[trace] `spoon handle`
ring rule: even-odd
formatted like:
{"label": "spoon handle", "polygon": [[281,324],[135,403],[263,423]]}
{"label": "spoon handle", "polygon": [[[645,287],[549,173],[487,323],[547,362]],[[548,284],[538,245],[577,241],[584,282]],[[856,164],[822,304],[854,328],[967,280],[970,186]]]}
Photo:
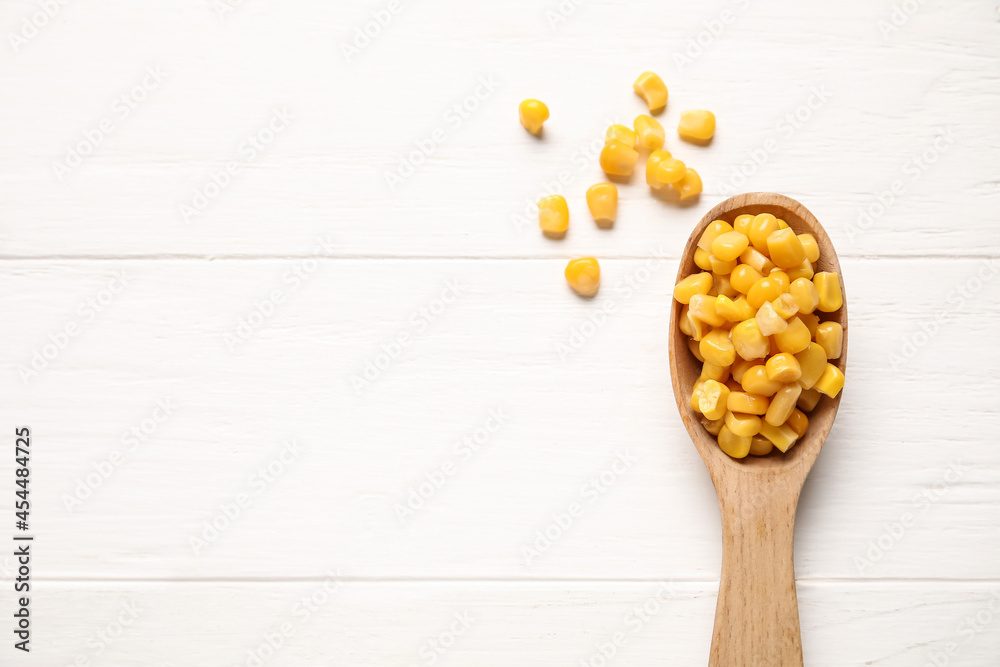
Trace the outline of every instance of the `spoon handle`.
{"label": "spoon handle", "polygon": [[793,560],[793,538],[798,489],[782,488],[782,480],[773,480],[774,486],[744,479],[743,483],[720,494],[723,534],[723,555],[721,577],[709,667],[801,667],[803,662]]}

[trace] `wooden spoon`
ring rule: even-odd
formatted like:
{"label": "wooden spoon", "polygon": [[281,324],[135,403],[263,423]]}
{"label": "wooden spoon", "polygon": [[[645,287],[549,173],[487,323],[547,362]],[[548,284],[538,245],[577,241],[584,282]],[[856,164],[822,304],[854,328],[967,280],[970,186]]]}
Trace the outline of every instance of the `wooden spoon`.
{"label": "wooden spoon", "polygon": [[[801,488],[828,435],[838,409],[842,392],[835,400],[824,396],[809,416],[808,432],[785,454],[775,449],[771,455],[734,460],[720,449],[714,436],[706,431],[689,401],[702,366],[688,349],[687,338],[679,329],[680,304],[673,300],[669,339],[670,368],[675,398],[682,419],[707,468],[716,490],[722,517],[723,551],[721,578],[709,667],[794,667],[803,665],[793,561],[793,537],[796,508]],[[770,213],[786,221],[796,233],[811,233],[817,240],[822,255],[814,267],[816,271],[836,271],[843,281],[838,258],[828,235],[813,215],[796,200],[774,193],[746,193],[729,198],[712,209],[692,232],[679,265],[678,280],[699,270],[692,259],[703,229],[712,221],[720,218],[730,223],[740,214]],[[847,313],[846,304],[834,313],[819,313],[824,320],[838,321],[845,331],[842,357],[833,362],[843,371],[846,365],[847,339]]]}

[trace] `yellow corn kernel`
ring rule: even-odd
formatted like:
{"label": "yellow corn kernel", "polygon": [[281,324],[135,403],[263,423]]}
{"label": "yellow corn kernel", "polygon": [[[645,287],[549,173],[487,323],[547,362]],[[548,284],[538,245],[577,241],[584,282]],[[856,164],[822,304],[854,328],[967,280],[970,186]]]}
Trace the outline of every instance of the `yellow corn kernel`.
{"label": "yellow corn kernel", "polygon": [[755,282],[747,292],[747,299],[751,306],[755,308],[761,308],[764,303],[772,301],[780,296],[784,291],[780,282],[769,276],[765,276]]}
{"label": "yellow corn kernel", "polygon": [[804,389],[797,402],[798,408],[805,411],[810,411],[815,408],[822,396],[816,389]]}
{"label": "yellow corn kernel", "polygon": [[689,338],[687,342],[689,349],[694,357],[700,362],[704,362],[704,359],[701,355],[699,347],[699,342],[693,338]]}
{"label": "yellow corn kernel", "polygon": [[780,295],[771,301],[771,305],[779,316],[786,320],[798,313],[798,305],[794,298],[788,292]]}
{"label": "yellow corn kernel", "polygon": [[796,402],[803,388],[796,382],[785,385],[777,391],[771,400],[767,411],[764,417],[765,422],[774,426],[779,426],[785,423],[790,416],[795,408]]}
{"label": "yellow corn kernel", "polygon": [[709,260],[712,266],[712,272],[720,274],[731,274],[737,265],[737,260],[733,260],[725,261],[711,254]]}
{"label": "yellow corn kernel", "polygon": [[681,112],[680,121],[678,127],[678,134],[684,140],[699,143],[707,142],[713,137],[716,126],[716,119],[712,112],[705,110],[690,110]]}
{"label": "yellow corn kernel", "polygon": [[709,379],[704,381],[701,387],[701,391],[699,397],[699,411],[708,419],[714,420],[724,418],[730,390],[724,383]]}
{"label": "yellow corn kernel", "polygon": [[781,229],[785,229],[789,227],[789,226],[784,220],[780,218],[776,218],[778,224],[778,228]]}
{"label": "yellow corn kernel", "polygon": [[776,266],[763,254],[754,248],[749,248],[740,256],[740,260],[753,268],[763,276],[768,275]]}
{"label": "yellow corn kernel", "polygon": [[542,198],[538,203],[539,215],[539,224],[543,233],[550,235],[562,235],[567,231],[569,222],[569,214],[566,199],[561,195],[553,195]]}
{"label": "yellow corn kernel", "polygon": [[710,328],[701,320],[695,317],[690,313],[689,306],[687,304],[681,309],[679,327],[682,332],[690,336],[696,341],[700,341]]}
{"label": "yellow corn kernel", "polygon": [[750,454],[756,456],[764,456],[770,453],[774,447],[772,442],[760,434],[752,436],[751,441]]}
{"label": "yellow corn kernel", "polygon": [[834,272],[820,272],[815,274],[813,280],[814,284],[818,291],[820,298],[818,309],[823,312],[833,312],[839,309],[843,304],[843,300],[838,273]]}
{"label": "yellow corn kernel", "polygon": [[815,384],[825,370],[827,362],[825,350],[817,343],[811,342],[806,348],[794,354],[795,358],[799,363],[801,371],[800,377],[798,381],[805,389],[811,389]]}
{"label": "yellow corn kernel", "polygon": [[797,236],[805,251],[806,258],[812,263],[817,262],[820,256],[820,249],[814,235],[807,233],[797,235]]}
{"label": "yellow corn kernel", "polygon": [[662,184],[673,184],[678,182],[684,177],[686,170],[686,165],[681,161],[672,157],[666,157],[661,159],[656,166],[655,179]]}
{"label": "yellow corn kernel", "polygon": [[[696,248],[694,254],[694,263],[700,268],[705,271],[711,271],[711,264],[709,260],[710,252],[701,248]],[[818,301],[818,294],[817,296],[817,303]]]}
{"label": "yellow corn kernel", "polygon": [[730,276],[730,281],[733,287],[739,292],[746,295],[755,282],[763,277],[761,273],[748,264],[738,264],[732,272]]}
{"label": "yellow corn kernel", "polygon": [[635,91],[647,104],[651,112],[655,114],[663,109],[667,103],[668,95],[668,90],[662,79],[655,73],[647,71],[642,73],[634,82],[633,87]]}
{"label": "yellow corn kernel", "polygon": [[631,176],[638,159],[638,153],[635,148],[617,140],[609,140],[602,148],[599,159],[602,170],[609,175],[622,176]]}
{"label": "yellow corn kernel", "polygon": [[780,269],[776,268],[770,271],[767,277],[779,286],[782,292],[787,292],[791,281],[787,273]]}
{"label": "yellow corn kernel", "polygon": [[700,412],[700,398],[705,381],[700,380],[695,382],[692,392],[691,401],[691,406],[693,410]]}
{"label": "yellow corn kernel", "polygon": [[729,332],[723,329],[714,329],[705,335],[700,342],[699,348],[705,361],[721,366],[729,366],[735,361],[736,355],[735,349],[733,344],[729,338]]}
{"label": "yellow corn kernel", "polygon": [[732,378],[736,383],[740,383],[747,370],[751,368],[755,365],[755,361],[738,358],[730,368]]}
{"label": "yellow corn kernel", "polygon": [[726,382],[730,375],[730,367],[726,366],[719,366],[705,361],[702,366],[702,370],[699,379],[702,381],[711,379],[720,382]]}
{"label": "yellow corn kernel", "polygon": [[794,431],[799,438],[803,436],[807,430],[809,421],[807,415],[800,410],[794,408],[791,414],[785,423]]}
{"label": "yellow corn kernel", "polygon": [[760,416],[765,415],[770,401],[766,397],[739,391],[730,391],[727,401],[727,409],[732,412],[736,412],[756,415]]}
{"label": "yellow corn kernel", "polygon": [[[658,149],[650,152],[646,164],[646,181],[648,185],[654,188],[660,188],[666,185],[657,178],[657,169],[660,163],[664,160],[672,157],[670,152],[666,150]],[[708,251],[709,247],[704,249]]]}
{"label": "yellow corn kernel", "polygon": [[586,200],[592,216],[599,226],[609,226],[615,222],[618,202],[618,189],[614,184],[605,182],[592,185],[586,192]]}
{"label": "yellow corn kernel", "polygon": [[605,137],[605,142],[616,141],[634,149],[637,149],[637,133],[630,128],[622,124],[614,124],[608,127]]}
{"label": "yellow corn kernel", "polygon": [[798,438],[794,430],[789,425],[783,425],[775,426],[764,421],[761,426],[760,434],[772,442],[774,446],[784,453],[788,451],[795,443]]}
{"label": "yellow corn kernel", "polygon": [[744,320],[742,307],[730,297],[720,293],[716,298],[715,306],[716,312],[728,322],[741,322]]}
{"label": "yellow corn kernel", "polygon": [[702,424],[710,434],[717,436],[725,424],[724,417],[716,420],[710,420],[704,417],[703,416],[700,420]]}
{"label": "yellow corn kernel", "polygon": [[783,383],[771,380],[767,376],[766,367],[762,364],[757,364],[745,371],[742,376],[741,385],[744,391],[748,393],[768,397],[772,396],[785,385]]}
{"label": "yellow corn kernel", "polygon": [[768,356],[772,356],[781,353],[781,349],[778,349],[777,344],[773,335],[768,337],[769,343],[769,349]]}
{"label": "yellow corn kernel", "polygon": [[766,357],[769,347],[767,338],[761,331],[757,320],[752,318],[743,321],[733,327],[729,337],[736,351],[741,358],[748,360]]}
{"label": "yellow corn kernel", "polygon": [[751,223],[755,215],[745,214],[737,215],[732,224],[734,229],[746,235],[748,235]]}
{"label": "yellow corn kernel", "polygon": [[765,366],[768,379],[779,382],[786,383],[792,383],[797,381],[801,376],[801,368],[798,361],[792,354],[786,353],[779,353],[767,359]]}
{"label": "yellow corn kernel", "polygon": [[549,111],[547,106],[541,101],[534,99],[524,99],[519,106],[519,116],[521,124],[530,132],[535,135],[539,134],[545,121],[549,118]]}
{"label": "yellow corn kernel", "polygon": [[749,240],[745,235],[740,232],[733,230],[719,235],[712,241],[711,251],[714,256],[724,261],[735,261],[749,245]]}
{"label": "yellow corn kernel", "polygon": [[731,298],[731,299],[737,297],[739,293],[732,287],[728,274],[719,274],[713,273],[714,281],[714,289],[717,295],[725,296]]}
{"label": "yellow corn kernel", "polygon": [[811,343],[811,336],[809,331],[805,324],[797,317],[792,317],[787,323],[787,327],[782,331],[774,334],[774,339],[778,348],[782,352],[789,353],[794,355],[807,349]]}
{"label": "yellow corn kernel", "polygon": [[753,246],[757,250],[762,253],[768,253],[767,239],[771,234],[779,229],[776,217],[768,213],[763,213],[755,216],[754,220],[750,223],[750,231],[748,235]]}
{"label": "yellow corn kernel", "polygon": [[815,340],[825,351],[827,359],[836,359],[840,357],[842,353],[843,339],[843,330],[841,325],[836,322],[823,322],[818,325],[815,334]]}
{"label": "yellow corn kernel", "polygon": [[702,192],[703,186],[700,176],[693,168],[688,167],[685,172],[684,178],[673,184],[674,190],[677,192],[679,201],[685,201],[697,196]]}
{"label": "yellow corn kernel", "polygon": [[789,293],[794,299],[798,307],[799,313],[811,313],[815,310],[819,303],[819,293],[812,281],[803,277],[792,281],[789,287]]}
{"label": "yellow corn kernel", "polygon": [[760,432],[761,420],[758,416],[727,411],[725,415],[725,423],[727,428],[735,435],[749,437],[755,435]]}
{"label": "yellow corn kernel", "polygon": [[788,228],[776,230],[766,237],[766,243],[769,257],[776,266],[785,269],[797,267],[806,259],[805,251],[793,230]]}
{"label": "yellow corn kernel", "polygon": [[600,283],[600,269],[598,261],[591,256],[571,260],[567,265],[565,271],[566,280],[574,291],[583,296],[592,296],[597,293]]}
{"label": "yellow corn kernel", "polygon": [[800,312],[798,316],[806,325],[810,332],[811,336],[815,337],[816,332],[820,321],[818,316],[813,313],[802,313]]}
{"label": "yellow corn kernel", "polygon": [[638,138],[638,146],[648,151],[652,151],[663,147],[665,138],[665,131],[660,123],[648,115],[639,115],[634,120],[633,127]]}
{"label": "yellow corn kernel", "polygon": [[728,232],[733,231],[731,225],[727,222],[718,218],[708,224],[699,239],[697,246],[711,253],[711,248],[712,244],[717,237]]}
{"label": "yellow corn kernel", "polygon": [[843,387],[845,382],[845,376],[838,367],[828,363],[827,366],[819,380],[815,383],[814,388],[823,394],[834,398],[839,394]]}
{"label": "yellow corn kernel", "polygon": [[770,336],[784,331],[788,326],[788,322],[777,314],[771,302],[765,302],[758,310],[755,317],[760,332],[765,336]]}
{"label": "yellow corn kernel", "polygon": [[681,332],[688,336],[691,336],[693,332],[692,330],[691,321],[689,317],[689,307],[686,305],[681,308],[678,325]]}
{"label": "yellow corn kernel", "polygon": [[720,447],[722,451],[733,458],[740,459],[745,458],[750,450],[751,440],[751,436],[740,436],[733,433],[725,424],[720,430],[717,439]]}
{"label": "yellow corn kernel", "polygon": [[730,391],[742,391],[742,388],[738,381],[735,380],[731,378],[725,382]]}
{"label": "yellow corn kernel", "polygon": [[682,304],[689,304],[691,297],[695,294],[707,294],[713,288],[713,279],[711,273],[705,272],[700,272],[687,276],[676,284],[673,293],[675,299]]}
{"label": "yellow corn kernel", "polygon": [[797,267],[786,270],[790,280],[794,282],[796,279],[803,278],[811,280],[814,276],[814,269],[810,260],[807,258]]}
{"label": "yellow corn kernel", "polygon": [[689,315],[713,327],[721,327],[727,320],[717,312],[715,304],[717,298],[703,294],[693,294],[689,301]]}

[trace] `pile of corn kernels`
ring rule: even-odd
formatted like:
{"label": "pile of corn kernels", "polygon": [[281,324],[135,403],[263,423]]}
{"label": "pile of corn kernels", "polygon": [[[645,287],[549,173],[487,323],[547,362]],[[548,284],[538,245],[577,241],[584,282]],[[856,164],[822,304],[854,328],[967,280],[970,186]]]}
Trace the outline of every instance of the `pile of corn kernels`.
{"label": "pile of corn kernels", "polygon": [[674,288],[674,298],[682,304],[679,329],[689,337],[689,349],[703,365],[690,401],[706,429],[717,438],[720,448],[732,458],[769,454],[775,448],[786,453],[806,431],[809,419],[805,413],[813,409],[824,395],[835,398],[846,381],[840,369],[829,361],[841,357],[844,331],[837,321],[822,321],[818,313],[834,313],[844,305],[839,277],[836,272],[814,272],[813,266],[820,258],[820,248],[812,234],[795,234],[786,222],[769,213],[738,215],[731,224],[724,220],[712,221],[700,237],[693,260],[702,271],[681,279]]}

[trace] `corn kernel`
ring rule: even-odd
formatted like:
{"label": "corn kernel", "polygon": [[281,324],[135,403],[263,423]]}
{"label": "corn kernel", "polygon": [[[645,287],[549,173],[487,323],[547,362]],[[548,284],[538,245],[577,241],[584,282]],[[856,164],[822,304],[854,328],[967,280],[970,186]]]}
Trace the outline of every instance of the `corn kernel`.
{"label": "corn kernel", "polygon": [[770,453],[774,447],[772,442],[760,434],[752,436],[751,441],[750,454],[756,456],[764,456]]}
{"label": "corn kernel", "polygon": [[647,104],[651,113],[656,113],[664,108],[667,102],[668,96],[668,90],[662,79],[655,73],[647,71],[640,74],[633,85],[635,91]]}
{"label": "corn kernel", "polygon": [[762,422],[760,434],[766,438],[783,453],[788,451],[795,443],[798,438],[794,430],[790,426],[784,425],[774,426],[766,422]]}
{"label": "corn kernel", "polygon": [[729,366],[735,361],[736,355],[735,349],[733,344],[729,338],[729,332],[722,329],[714,329],[705,335],[700,342],[699,348],[705,361],[722,366]]}
{"label": "corn kernel", "polygon": [[715,380],[708,379],[702,384],[700,394],[698,399],[699,407],[699,411],[708,419],[713,420],[723,418],[725,415],[730,389],[724,384]]}
{"label": "corn kernel", "polygon": [[805,251],[806,257],[811,263],[817,262],[820,256],[820,251],[818,243],[813,235],[808,233],[798,234],[798,238]]}
{"label": "corn kernel", "polygon": [[600,268],[597,260],[591,256],[572,260],[567,265],[565,271],[566,280],[574,291],[583,296],[592,296],[596,294],[599,288],[600,280]]}
{"label": "corn kernel", "polygon": [[798,361],[792,354],[786,353],[779,353],[767,359],[765,366],[768,379],[779,382],[786,383],[796,382],[801,377],[801,368]]}
{"label": "corn kernel", "polygon": [[735,435],[749,437],[755,435],[760,432],[761,420],[758,416],[740,413],[735,413],[727,411],[725,415],[725,423],[728,429]]}
{"label": "corn kernel", "polygon": [[798,305],[793,296],[788,293],[778,295],[780,296],[771,301],[771,305],[779,316],[786,320],[798,313]]}
{"label": "corn kernel", "polygon": [[689,308],[690,316],[696,318],[713,327],[721,327],[727,320],[717,312],[715,304],[717,298],[703,294],[693,294],[689,301]]}
{"label": "corn kernel", "polygon": [[780,218],[776,218],[778,224],[778,228],[781,229],[785,229],[789,227],[789,226],[784,220]]}
{"label": "corn kernel", "polygon": [[695,340],[700,341],[710,328],[701,320],[693,316],[690,312],[689,306],[685,304],[680,313],[680,320],[679,327],[681,331]]}
{"label": "corn kernel", "polygon": [[725,424],[724,417],[716,420],[710,420],[704,417],[703,416],[700,420],[703,425],[710,434],[717,436]]}
{"label": "corn kernel", "polygon": [[[696,248],[694,254],[694,263],[700,268],[705,271],[711,271],[711,264],[709,260],[710,252],[701,248]],[[818,301],[818,294],[817,296],[817,303]]]}
{"label": "corn kernel", "polygon": [[768,213],[763,213],[756,216],[750,225],[750,231],[748,235],[754,248],[760,252],[765,254],[768,252],[767,239],[771,234],[779,229],[776,217]]}
{"label": "corn kernel", "polygon": [[739,391],[730,391],[727,401],[727,409],[732,412],[736,412],[756,415],[761,416],[766,414],[769,402],[766,397]]}
{"label": "corn kernel", "polygon": [[730,367],[726,366],[720,366],[706,362],[703,362],[702,369],[699,379],[703,381],[711,379],[720,382],[725,382],[728,380],[730,373]]}
{"label": "corn kernel", "polygon": [[730,336],[734,348],[741,358],[748,360],[766,357],[769,348],[767,338],[761,331],[757,320],[752,318],[743,321],[733,327]]}
{"label": "corn kernel", "polygon": [[799,313],[811,313],[815,310],[819,303],[819,293],[812,281],[803,277],[793,280],[789,288],[789,293],[794,299],[798,307]]}
{"label": "corn kernel", "polygon": [[843,387],[845,382],[844,374],[835,366],[828,363],[827,366],[819,380],[815,383],[814,388],[823,394],[834,398],[839,394]]}
{"label": "corn kernel", "polygon": [[782,352],[789,353],[794,355],[807,349],[811,343],[811,336],[809,331],[805,324],[797,317],[792,317],[787,323],[787,327],[782,331],[774,334],[774,339],[778,348]]}
{"label": "corn kernel", "polygon": [[811,336],[815,337],[820,321],[818,316],[813,313],[802,313],[800,312],[798,316],[806,325],[810,332]]}
{"label": "corn kernel", "polygon": [[683,179],[686,171],[686,165],[681,161],[672,157],[665,157],[660,160],[656,167],[655,177],[657,181],[663,184],[673,184],[678,182]]}
{"label": "corn kernel", "polygon": [[762,364],[757,364],[745,371],[742,376],[741,385],[744,391],[748,393],[768,397],[772,396],[785,385],[783,383],[771,380],[767,376],[766,367]]}
{"label": "corn kernel", "polygon": [[568,230],[569,216],[567,203],[563,195],[552,195],[543,198],[538,202],[539,218],[539,225],[544,234],[557,236],[563,234]]}
{"label": "corn kernel", "polygon": [[603,227],[612,225],[616,218],[618,199],[618,188],[612,183],[597,183],[586,190],[586,200],[592,216],[598,225]]}
{"label": "corn kernel", "polygon": [[[646,162],[646,181],[648,185],[654,188],[661,188],[665,184],[661,182],[656,175],[659,164],[665,159],[671,158],[671,152],[664,150],[658,149],[650,152]],[[704,248],[704,250],[709,251],[709,248]]]}
{"label": "corn kernel", "polygon": [[815,337],[816,341],[825,351],[827,359],[836,359],[840,357],[842,353],[843,339],[843,330],[841,325],[836,322],[822,322],[816,329]]}
{"label": "corn kernel", "polygon": [[747,293],[747,299],[751,306],[758,309],[762,307],[764,303],[772,301],[782,294],[784,290],[780,282],[774,278],[769,276],[765,276],[754,283]]}
{"label": "corn kernel", "polygon": [[782,386],[771,400],[767,411],[764,417],[764,421],[773,426],[779,426],[785,423],[791,415],[795,408],[796,402],[803,388],[796,382]]}
{"label": "corn kernel", "polygon": [[793,354],[799,363],[801,371],[799,382],[805,389],[811,389],[815,384],[825,370],[827,362],[826,353],[822,346],[812,341],[805,349]]}
{"label": "corn kernel", "polygon": [[749,245],[749,239],[743,234],[734,230],[719,235],[712,241],[711,251],[714,256],[724,261],[735,261]]}
{"label": "corn kernel", "polygon": [[729,456],[736,459],[741,459],[746,457],[750,451],[751,441],[751,436],[740,436],[733,433],[725,424],[720,430],[717,437],[720,448]]}
{"label": "corn kernel", "polygon": [[731,378],[725,382],[730,391],[742,391],[742,388],[738,381],[735,380]]}
{"label": "corn kernel", "polygon": [[700,176],[693,168],[688,167],[685,172],[685,177],[673,185],[675,191],[677,192],[679,201],[685,201],[698,195],[702,192],[703,186]]}
{"label": "corn kernel", "polygon": [[794,282],[796,279],[803,278],[811,280],[814,276],[815,272],[811,261],[807,258],[797,267],[786,270],[790,280]]}
{"label": "corn kernel", "polygon": [[754,248],[749,248],[740,256],[740,260],[753,268],[763,276],[768,275],[775,266],[764,254]]}
{"label": "corn kernel", "polygon": [[679,136],[686,141],[692,141],[698,143],[707,142],[713,137],[716,125],[716,119],[712,112],[704,110],[690,110],[681,113],[680,121],[678,127]]}
{"label": "corn kernel", "polygon": [[665,131],[661,124],[650,116],[646,115],[639,115],[634,119],[633,127],[638,138],[638,146],[648,151],[652,151],[663,147],[665,138]]}
{"label": "corn kernel", "polygon": [[698,380],[694,383],[692,391],[691,404],[692,409],[700,412],[700,397],[705,381]]}
{"label": "corn kernel", "polygon": [[[693,338],[689,338],[687,342],[689,349],[695,358],[700,362],[704,362],[704,359],[701,355],[699,347],[699,342]],[[681,330],[683,331],[683,327]]]}
{"label": "corn kernel", "polygon": [[768,337],[769,345],[769,349],[768,356],[772,356],[781,353],[781,351],[778,347],[773,335]]}
{"label": "corn kernel", "polygon": [[717,237],[728,232],[733,231],[731,225],[727,222],[718,218],[708,224],[699,239],[697,246],[707,251],[711,252],[711,248],[712,244]]}
{"label": "corn kernel", "polygon": [[733,260],[725,261],[711,254],[709,260],[712,266],[712,272],[720,274],[731,274],[737,265],[737,260]]}
{"label": "corn kernel", "polygon": [[843,303],[843,299],[838,274],[835,272],[820,272],[815,274],[813,281],[820,295],[820,299],[818,309],[823,312],[833,312],[839,309]]}
{"label": "corn kernel", "polygon": [[766,243],[769,257],[776,266],[786,269],[797,267],[806,259],[805,251],[796,235],[789,227],[772,232],[766,239]]}
{"label": "corn kernel", "polygon": [[767,277],[780,287],[781,292],[787,292],[790,285],[791,281],[787,273],[778,268],[775,268],[770,271]]}
{"label": "corn kernel", "polygon": [[713,273],[714,281],[714,289],[717,295],[725,296],[731,299],[736,297],[740,294],[732,287],[728,274],[721,274]]}
{"label": "corn kernel", "polygon": [[788,326],[788,322],[777,314],[771,302],[765,302],[758,310],[755,316],[760,332],[765,336],[770,336],[784,331]]}
{"label": "corn kernel", "polygon": [[750,225],[754,217],[755,216],[749,214],[743,214],[736,216],[732,224],[734,229],[748,236]]}
{"label": "corn kernel", "polygon": [[545,121],[549,118],[549,111],[547,106],[541,101],[534,99],[524,99],[519,106],[519,116],[521,124],[530,132],[535,135],[539,134]]}
{"label": "corn kernel", "polygon": [[744,320],[742,307],[730,297],[721,293],[716,298],[715,308],[717,313],[727,321],[736,323]]}
{"label": "corn kernel", "polygon": [[753,367],[756,362],[752,360],[745,360],[739,357],[730,368],[732,378],[735,382],[740,383],[747,370]]}
{"label": "corn kernel", "polygon": [[605,142],[616,141],[632,148],[636,150],[638,137],[636,132],[627,126],[620,124],[614,124],[608,127],[605,137]]}
{"label": "corn kernel", "polygon": [[638,152],[631,146],[616,140],[607,141],[601,151],[599,160],[602,170],[609,175],[622,176],[631,176],[638,159]]}
{"label": "corn kernel", "polygon": [[705,272],[700,272],[686,277],[676,284],[673,293],[675,299],[682,304],[689,304],[691,297],[695,294],[707,294],[713,288],[713,279],[711,273]]}
{"label": "corn kernel", "polygon": [[738,264],[730,276],[730,281],[733,287],[739,292],[746,295],[755,282],[763,277],[761,273],[748,264]]}
{"label": "corn kernel", "polygon": [[815,408],[822,396],[816,389],[804,389],[797,402],[798,408],[805,411],[810,411]]}
{"label": "corn kernel", "polygon": [[786,423],[796,434],[800,438],[804,435],[808,428],[809,421],[807,415],[800,410],[794,408]]}

